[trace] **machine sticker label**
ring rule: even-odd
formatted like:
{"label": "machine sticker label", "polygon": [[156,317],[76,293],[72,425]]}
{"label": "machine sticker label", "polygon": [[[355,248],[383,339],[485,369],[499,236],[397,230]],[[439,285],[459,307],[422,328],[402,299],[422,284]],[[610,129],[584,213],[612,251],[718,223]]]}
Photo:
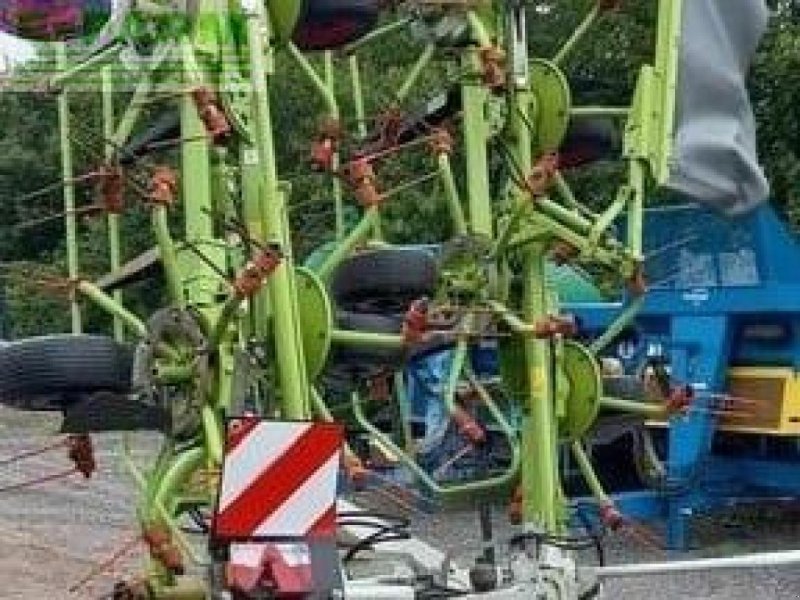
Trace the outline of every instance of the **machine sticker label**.
{"label": "machine sticker label", "polygon": [[266,421],[258,418],[244,418],[230,421],[217,512],[214,522],[214,530],[217,537],[224,540],[305,538],[329,536],[335,534],[337,484],[343,444],[343,429],[335,424]]}

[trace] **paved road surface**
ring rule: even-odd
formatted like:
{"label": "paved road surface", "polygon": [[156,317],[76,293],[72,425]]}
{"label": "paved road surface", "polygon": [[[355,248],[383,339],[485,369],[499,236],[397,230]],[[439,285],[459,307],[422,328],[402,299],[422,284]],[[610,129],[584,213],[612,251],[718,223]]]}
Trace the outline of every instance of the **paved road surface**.
{"label": "paved road surface", "polygon": [[[117,455],[119,437],[105,436],[97,440],[99,472],[89,483],[76,480],[67,483],[49,484],[39,489],[0,495],[0,600],[66,600],[98,598],[115,578],[100,579],[95,586],[71,595],[67,589],[92,568],[93,563],[107,556],[131,535],[133,487]],[[744,570],[709,574],[675,575],[616,581],[608,587],[606,597],[612,600],[642,599],[651,600],[691,599],[696,600],[800,600],[800,567],[754,571]],[[800,510],[762,510],[764,519],[755,526],[751,515],[729,517],[701,523],[697,528],[697,540],[702,549],[692,552],[693,556],[710,556],[738,552],[800,548]],[[449,551],[460,561],[467,562],[475,555],[471,545],[477,542],[477,528],[473,513],[463,511],[453,514],[430,517],[416,524],[416,531]],[[0,459],[43,444],[52,439],[56,428],[55,422],[0,409]],[[55,459],[38,457],[13,468],[0,467],[0,486],[43,474],[67,463],[56,454]],[[636,545],[625,539],[609,539],[608,558],[609,563],[660,560],[659,552]],[[147,458],[154,450],[158,440],[151,436],[136,436],[137,453]],[[116,570],[117,579],[135,571],[139,559],[131,558]],[[498,537],[510,535],[498,510]]]}

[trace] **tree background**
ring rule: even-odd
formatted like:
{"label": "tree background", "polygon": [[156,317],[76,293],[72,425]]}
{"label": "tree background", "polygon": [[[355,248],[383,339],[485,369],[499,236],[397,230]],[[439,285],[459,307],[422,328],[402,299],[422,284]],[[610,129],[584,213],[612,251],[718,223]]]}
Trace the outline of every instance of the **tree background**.
{"label": "tree background", "polygon": [[[0,92],[0,289],[4,289],[6,336],[14,337],[68,330],[67,305],[63,294],[47,292],[37,280],[65,273],[63,222],[59,219],[26,228],[23,224],[59,212],[62,201],[60,190],[31,198],[28,194],[61,179],[56,100],[48,93]],[[800,231],[800,6],[791,0],[775,0],[772,25],[755,62],[749,85],[759,127],[760,156],[773,187],[773,204],[796,231]],[[306,165],[309,148],[323,106],[302,75],[286,57],[279,57],[278,73],[271,91],[282,175],[292,182],[291,216],[297,255],[304,256],[333,236],[333,216],[329,180],[311,173]],[[611,105],[628,104],[638,67],[651,56],[653,3],[623,3],[622,10],[606,18],[564,66],[580,102],[597,102]],[[396,35],[376,45],[362,62],[368,114],[374,115],[391,104],[392,94],[419,53],[419,42]],[[430,188],[415,188],[389,204],[386,236],[393,241],[432,241],[443,237],[447,220],[442,204],[430,201]],[[540,4],[541,9],[529,22],[535,55],[550,57],[583,16],[594,0],[566,0]],[[72,121],[76,131],[77,174],[97,166],[103,142],[87,132],[100,130],[99,95],[72,95]],[[108,271],[104,218],[81,218],[80,225],[81,273],[92,279]],[[603,166],[589,170],[573,181],[578,195],[589,204],[600,205],[608,202],[614,186],[615,166]],[[123,221],[124,256],[130,258],[151,244],[144,210],[133,208]],[[427,73],[408,105],[420,103],[456,76],[442,63]],[[144,284],[126,292],[135,310],[158,304],[160,287]],[[352,114],[345,59],[338,66],[343,84],[338,93],[344,115]],[[412,159],[400,161],[396,175],[422,174],[431,168]],[[107,330],[108,318],[87,307],[87,330]],[[93,189],[89,186],[78,187],[78,205],[93,203]],[[40,69],[49,60],[45,54],[34,64],[16,66],[17,71]]]}

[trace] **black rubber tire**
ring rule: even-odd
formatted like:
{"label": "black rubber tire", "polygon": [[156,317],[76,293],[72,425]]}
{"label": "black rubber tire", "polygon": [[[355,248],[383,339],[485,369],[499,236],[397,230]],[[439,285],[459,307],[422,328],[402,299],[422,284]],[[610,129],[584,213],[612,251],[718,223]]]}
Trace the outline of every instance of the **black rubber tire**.
{"label": "black rubber tire", "polygon": [[617,377],[603,377],[603,389],[605,395],[627,400],[645,402],[648,396],[646,387],[641,378],[633,376],[621,376]]}
{"label": "black rubber tire", "polygon": [[131,389],[132,350],[107,337],[92,335],[54,335],[24,339],[0,347],[0,402],[22,407],[20,399],[53,394],[65,394],[63,402],[67,403],[70,395],[100,391],[127,392]]}
{"label": "black rubber tire", "polygon": [[560,165],[562,169],[571,169],[603,160],[610,160],[619,155],[622,149],[622,139],[619,129],[612,119],[599,117],[584,119],[573,119],[570,123],[566,136],[559,151]]}
{"label": "black rubber tire", "polygon": [[60,432],[72,434],[143,431],[151,431],[166,432],[168,427],[168,416],[162,408],[142,401],[132,395],[120,394],[112,392],[102,391],[91,394],[85,394],[79,399],[63,408],[64,416]]}
{"label": "black rubber tire", "polygon": [[[334,273],[331,285],[331,294],[337,309],[353,312],[364,312],[376,314],[395,314],[406,311],[412,301],[434,294],[438,276],[437,262],[433,255],[425,250],[411,249],[388,248],[360,253],[345,260]],[[370,304],[368,309],[364,310],[364,304]]]}
{"label": "black rubber tire", "polygon": [[307,51],[331,50],[354,42],[374,28],[379,18],[380,9],[378,0],[306,0],[304,13],[293,34],[293,40],[300,49]]}

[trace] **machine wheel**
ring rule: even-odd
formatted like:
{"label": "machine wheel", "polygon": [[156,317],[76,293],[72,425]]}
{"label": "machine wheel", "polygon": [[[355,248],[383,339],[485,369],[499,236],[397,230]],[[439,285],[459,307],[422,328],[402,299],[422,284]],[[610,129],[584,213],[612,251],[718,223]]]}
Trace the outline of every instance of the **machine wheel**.
{"label": "machine wheel", "polygon": [[0,401],[24,408],[25,399],[52,394],[88,393],[98,391],[127,392],[131,386],[132,350],[107,337],[91,335],[53,335],[25,339],[0,347]]}
{"label": "machine wheel", "polygon": [[353,42],[367,33],[375,26],[379,16],[379,0],[306,0],[305,12],[294,32],[293,40],[301,50],[314,51],[334,49]]}
{"label": "machine wheel", "polygon": [[628,400],[643,401],[648,398],[648,392],[645,383],[641,378],[633,376],[621,376],[617,377],[603,377],[603,390],[605,395]]}
{"label": "machine wheel", "polygon": [[411,302],[425,296],[433,295],[438,277],[436,259],[426,250],[390,248],[364,252],[351,257],[341,264],[334,275],[331,287],[332,296],[337,309],[351,312],[381,314],[404,314]]}

